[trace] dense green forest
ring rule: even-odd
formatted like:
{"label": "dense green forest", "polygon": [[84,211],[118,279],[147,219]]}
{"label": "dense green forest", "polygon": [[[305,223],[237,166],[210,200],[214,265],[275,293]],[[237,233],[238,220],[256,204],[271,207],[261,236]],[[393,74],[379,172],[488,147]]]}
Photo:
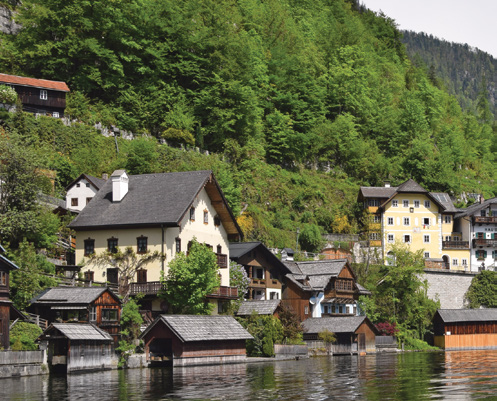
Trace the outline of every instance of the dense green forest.
{"label": "dense green forest", "polygon": [[435,85],[444,87],[452,94],[456,96],[464,110],[478,111],[479,102],[489,101],[491,110],[494,116],[497,115],[497,60],[487,53],[465,44],[454,43],[445,41],[424,33],[418,33],[410,31],[402,31],[403,37],[402,42],[406,45],[407,53],[413,62],[420,65],[425,64],[428,70],[428,75]]}
{"label": "dense green forest", "polygon": [[[494,181],[496,141],[489,100],[476,103],[476,109],[463,112],[457,100],[435,81],[425,66],[410,61],[394,21],[358,6],[353,0],[238,0],[114,0],[25,0],[16,8],[17,20],[24,27],[15,35],[0,35],[0,70],[5,73],[66,81],[71,89],[66,113],[74,123],[65,126],[60,120],[12,113],[2,113],[1,145],[22,150],[37,172],[47,169],[57,171],[55,195],[62,196],[64,186],[82,172],[97,175],[124,167],[132,174],[209,168],[214,171],[248,239],[258,239],[270,246],[294,246],[297,227],[301,228],[301,239],[309,251],[320,246],[313,239],[318,232],[357,232],[360,213],[355,202],[359,185],[381,185],[386,178],[395,185],[410,177],[432,191],[447,191],[456,196],[463,192],[479,192],[490,198],[497,193],[497,185]],[[104,137],[92,125],[97,122],[134,131],[138,139],[131,141]],[[26,225],[7,238],[5,218],[2,239],[20,243],[23,235],[38,228]],[[165,139],[170,146],[160,143],[158,139]],[[51,192],[49,185],[39,187]]]}

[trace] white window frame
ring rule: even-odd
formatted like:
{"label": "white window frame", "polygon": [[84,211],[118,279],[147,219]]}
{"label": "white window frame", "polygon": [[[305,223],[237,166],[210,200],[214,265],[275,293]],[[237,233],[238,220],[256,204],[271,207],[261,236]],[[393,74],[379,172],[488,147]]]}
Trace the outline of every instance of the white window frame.
{"label": "white window frame", "polygon": [[410,226],[410,218],[408,217],[404,217],[403,220],[404,226]]}
{"label": "white window frame", "polygon": [[40,99],[43,100],[47,100],[48,98],[48,94],[47,90],[45,90],[41,89],[40,92]]}
{"label": "white window frame", "polygon": [[387,234],[387,242],[389,243],[393,243],[395,242],[395,238],[394,234]]}
{"label": "white window frame", "polygon": [[424,217],[423,220],[423,225],[430,226],[431,221],[429,220],[432,220],[428,217],[429,218]]}
{"label": "white window frame", "polygon": [[[409,234],[404,234],[403,237],[403,242],[406,243],[411,243],[412,241],[412,236]],[[409,240],[407,241],[406,242],[406,237],[409,237]]]}
{"label": "white window frame", "polygon": [[415,208],[419,208],[420,206],[420,201],[418,200],[414,200],[414,206]]}
{"label": "white window frame", "polygon": [[409,206],[409,200],[403,200],[403,207],[408,208]]}
{"label": "white window frame", "polygon": [[59,118],[60,117],[59,112],[53,112],[52,115],[54,118]]}
{"label": "white window frame", "polygon": [[394,217],[388,217],[387,220],[387,225],[392,226],[393,226],[395,221],[394,222]]}
{"label": "white window frame", "polygon": [[428,234],[424,234],[423,237],[423,243],[428,243],[429,245],[431,238],[430,240],[430,235]]}
{"label": "white window frame", "polygon": [[428,252],[424,252],[424,255],[425,259],[431,258],[430,257],[430,253]]}
{"label": "white window frame", "polygon": [[461,261],[461,265],[463,266],[467,266],[468,264],[468,263],[467,259],[463,258]]}
{"label": "white window frame", "polygon": [[424,203],[425,208],[429,208],[431,207],[431,203],[430,200],[425,200]]}
{"label": "white window frame", "polygon": [[451,216],[449,215],[445,215],[444,218],[444,223],[446,224],[450,224],[451,222]]}
{"label": "white window frame", "polygon": [[381,223],[381,216],[379,215],[375,215],[377,214],[373,215],[373,223]]}
{"label": "white window frame", "polygon": [[452,259],[452,266],[458,266],[458,260],[459,259],[456,258]]}
{"label": "white window frame", "polygon": [[392,203],[392,207],[398,207],[398,200],[393,200]]}

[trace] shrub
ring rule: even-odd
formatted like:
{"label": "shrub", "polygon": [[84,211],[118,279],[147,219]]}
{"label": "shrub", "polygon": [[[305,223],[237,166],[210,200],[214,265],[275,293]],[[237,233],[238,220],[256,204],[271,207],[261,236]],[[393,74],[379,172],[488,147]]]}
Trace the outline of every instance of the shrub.
{"label": "shrub", "polygon": [[37,344],[35,344],[35,340],[42,334],[41,328],[34,324],[23,322],[19,322],[15,324],[10,333],[10,342],[12,350],[16,351],[20,351],[37,350],[38,348]]}

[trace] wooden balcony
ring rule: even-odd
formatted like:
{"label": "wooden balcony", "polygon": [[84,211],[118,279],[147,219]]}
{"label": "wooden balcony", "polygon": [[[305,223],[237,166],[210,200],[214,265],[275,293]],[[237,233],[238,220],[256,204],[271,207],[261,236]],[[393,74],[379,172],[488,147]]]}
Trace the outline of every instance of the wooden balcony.
{"label": "wooden balcony", "polygon": [[445,249],[469,249],[469,241],[443,241],[442,244],[442,248]]}
{"label": "wooden balcony", "polygon": [[487,224],[497,223],[497,216],[475,216],[474,219],[474,223]]}
{"label": "wooden balcony", "polygon": [[213,298],[232,299],[237,299],[238,297],[238,287],[220,286],[216,291],[206,296],[209,298]]}
{"label": "wooden balcony", "polygon": [[[141,283],[131,283],[130,295],[135,296],[139,294],[150,295],[157,295],[165,287],[158,280],[153,282]],[[210,298],[236,299],[238,296],[238,288],[236,287],[220,286],[217,290],[206,296]]]}
{"label": "wooden balcony", "polygon": [[477,239],[473,239],[473,248],[480,247],[497,247],[497,239],[483,239],[479,238]]}
{"label": "wooden balcony", "polygon": [[251,280],[250,287],[266,288],[266,279],[252,278]]}

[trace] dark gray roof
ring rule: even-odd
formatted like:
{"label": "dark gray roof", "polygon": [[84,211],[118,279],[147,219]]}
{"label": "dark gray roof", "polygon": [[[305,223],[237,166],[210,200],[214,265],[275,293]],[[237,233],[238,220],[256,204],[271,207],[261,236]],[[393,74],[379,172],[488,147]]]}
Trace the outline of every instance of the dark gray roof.
{"label": "dark gray roof", "polygon": [[360,191],[363,197],[366,198],[389,198],[397,191],[397,187],[360,187]]}
{"label": "dark gray roof", "polygon": [[98,190],[103,187],[104,183],[105,184],[106,180],[99,178],[86,174],[84,174],[84,173],[80,175],[69,184],[66,186],[66,190],[68,190],[72,187],[78,182],[82,179],[86,179],[89,182]]}
{"label": "dark gray roof", "polygon": [[257,241],[258,242],[233,242],[229,244],[230,258],[235,260],[243,256],[254,249],[261,245],[262,245],[262,243]]}
{"label": "dark gray roof", "polygon": [[6,266],[7,268],[12,269],[19,269],[19,267],[3,255],[0,254],[0,264],[2,264]]}
{"label": "dark gray roof", "polygon": [[313,334],[318,333],[322,331],[327,330],[334,333],[354,333],[357,329],[367,318],[366,316],[344,316],[342,317],[333,317],[311,318],[305,320],[302,324],[305,333]]}
{"label": "dark gray roof", "polygon": [[356,286],[359,291],[360,294],[363,295],[371,295],[371,291],[368,290],[358,283],[356,283]]}
{"label": "dark gray roof", "polygon": [[243,316],[248,316],[255,312],[256,314],[263,315],[273,315],[276,309],[280,303],[280,299],[275,299],[271,300],[261,300],[243,301],[236,315]]}
{"label": "dark gray roof", "polygon": [[142,339],[158,322],[163,322],[182,342],[220,340],[244,340],[254,338],[231,316],[219,315],[215,316],[181,315],[160,315],[141,335]]}
{"label": "dark gray roof", "polygon": [[102,330],[96,326],[92,324],[63,323],[53,323],[46,331],[45,333],[51,330],[51,326],[52,327],[58,330],[65,336],[71,340],[86,340],[109,341],[113,341],[112,337],[106,332]]}
{"label": "dark gray roof", "polygon": [[445,209],[444,211],[447,212],[457,212],[458,210],[454,205],[450,196],[446,193],[429,192],[430,196],[434,199],[438,201]]}
{"label": "dark gray roof", "polygon": [[497,203],[497,197],[495,197],[484,201],[483,203],[476,203],[463,210],[455,215],[455,218],[465,217],[466,216],[471,216],[492,204]]}
{"label": "dark gray roof", "polygon": [[492,309],[441,309],[437,311],[440,316],[445,323],[458,322],[469,322],[492,321],[497,321],[497,308]]}
{"label": "dark gray roof", "polygon": [[261,242],[257,241],[253,242],[229,242],[229,251],[230,259],[238,262],[239,259],[253,250],[257,249],[265,258],[269,264],[268,268],[275,268],[281,271],[281,274],[285,274],[289,272],[287,266],[275,255]]}
{"label": "dark gray roof", "polygon": [[[327,285],[332,277],[337,277],[342,270],[347,264],[347,259],[337,259],[333,260],[308,261],[302,262],[284,262],[285,266],[293,273],[285,276],[305,290],[323,290]],[[308,280],[308,285],[298,280],[302,280],[302,276],[306,276]]]}
{"label": "dark gray roof", "polygon": [[412,179],[408,179],[407,181],[398,186],[396,192],[399,193],[404,193],[408,192],[409,193],[413,192],[418,193],[427,193],[429,192]]}
{"label": "dark gray roof", "polygon": [[31,303],[46,304],[64,304],[85,305],[89,304],[98,298],[103,292],[108,291],[118,300],[117,296],[109,289],[105,287],[53,287],[45,290],[36,297],[32,299]]}

